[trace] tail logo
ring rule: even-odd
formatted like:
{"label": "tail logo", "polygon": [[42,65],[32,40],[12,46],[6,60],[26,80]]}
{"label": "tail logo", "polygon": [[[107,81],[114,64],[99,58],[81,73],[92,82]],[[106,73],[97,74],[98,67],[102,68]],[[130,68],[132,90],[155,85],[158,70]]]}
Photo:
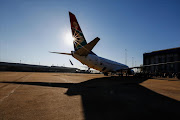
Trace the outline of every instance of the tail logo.
{"label": "tail logo", "polygon": [[78,24],[75,22],[73,22],[73,25],[75,29],[78,29]]}
{"label": "tail logo", "polygon": [[82,47],[81,43],[85,40],[83,38],[79,33],[75,35],[75,40],[74,41],[76,48]]}
{"label": "tail logo", "polygon": [[81,43],[83,43],[84,39],[82,32],[78,30],[79,26],[78,26],[77,22],[73,22],[74,34],[75,35],[73,35],[75,39],[74,42],[75,47],[78,49],[85,45],[87,43],[83,44]]}
{"label": "tail logo", "polygon": [[71,26],[72,34],[74,38],[74,42],[73,40],[74,44],[74,47],[75,51],[81,48],[88,43],[86,41],[85,39],[81,29],[75,16],[75,15],[70,12],[69,13]]}

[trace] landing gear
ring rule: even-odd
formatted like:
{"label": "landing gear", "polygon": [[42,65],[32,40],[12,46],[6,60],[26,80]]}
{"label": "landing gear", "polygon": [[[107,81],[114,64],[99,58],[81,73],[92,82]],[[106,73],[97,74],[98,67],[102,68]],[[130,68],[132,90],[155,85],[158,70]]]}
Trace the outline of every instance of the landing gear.
{"label": "landing gear", "polygon": [[103,76],[108,76],[108,73],[106,72],[102,73],[105,75]]}
{"label": "landing gear", "polygon": [[121,69],[120,72],[118,75],[122,77],[123,75],[123,73]]}

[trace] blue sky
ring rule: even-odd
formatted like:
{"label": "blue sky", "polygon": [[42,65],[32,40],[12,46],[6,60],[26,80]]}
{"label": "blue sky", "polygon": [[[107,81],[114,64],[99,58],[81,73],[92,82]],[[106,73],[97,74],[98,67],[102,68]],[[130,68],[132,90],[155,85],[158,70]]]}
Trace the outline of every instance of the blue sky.
{"label": "blue sky", "polygon": [[20,62],[30,64],[35,64],[48,65],[71,66],[69,60],[70,58],[75,65],[75,67],[80,67],[82,64],[70,56],[61,55],[48,53],[48,51],[70,52],[73,48],[73,43],[68,43],[66,38],[67,34],[71,32],[68,12],[70,11],[75,14],[88,43],[96,37],[100,37],[100,40],[93,50],[98,55],[118,62],[125,63],[125,49],[127,49],[127,64],[132,67],[132,56],[134,59],[134,67],[136,62],[136,66],[137,66],[143,63],[143,53],[167,48],[180,47],[180,0],[104,0],[0,0],[0,61],[9,62]]}

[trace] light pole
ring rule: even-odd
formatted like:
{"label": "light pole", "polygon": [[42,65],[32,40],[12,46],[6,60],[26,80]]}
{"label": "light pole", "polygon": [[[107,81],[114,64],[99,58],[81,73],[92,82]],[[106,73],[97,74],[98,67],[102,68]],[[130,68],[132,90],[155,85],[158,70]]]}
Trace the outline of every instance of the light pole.
{"label": "light pole", "polygon": [[125,63],[127,66],[127,49],[125,49]]}
{"label": "light pole", "polygon": [[132,68],[134,65],[134,57],[132,57]]}

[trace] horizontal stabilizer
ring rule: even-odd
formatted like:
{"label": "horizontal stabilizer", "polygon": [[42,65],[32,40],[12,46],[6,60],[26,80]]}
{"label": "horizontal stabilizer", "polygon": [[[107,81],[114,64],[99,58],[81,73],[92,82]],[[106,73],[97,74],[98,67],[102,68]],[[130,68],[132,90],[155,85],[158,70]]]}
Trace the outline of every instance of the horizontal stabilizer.
{"label": "horizontal stabilizer", "polygon": [[66,53],[54,52],[50,52],[51,53],[62,54],[69,55],[73,55],[70,53]]}
{"label": "horizontal stabilizer", "polygon": [[101,38],[96,37],[96,38],[81,48],[76,51],[75,54],[77,54],[81,56],[87,56],[90,52],[91,54],[91,51],[100,39]]}

